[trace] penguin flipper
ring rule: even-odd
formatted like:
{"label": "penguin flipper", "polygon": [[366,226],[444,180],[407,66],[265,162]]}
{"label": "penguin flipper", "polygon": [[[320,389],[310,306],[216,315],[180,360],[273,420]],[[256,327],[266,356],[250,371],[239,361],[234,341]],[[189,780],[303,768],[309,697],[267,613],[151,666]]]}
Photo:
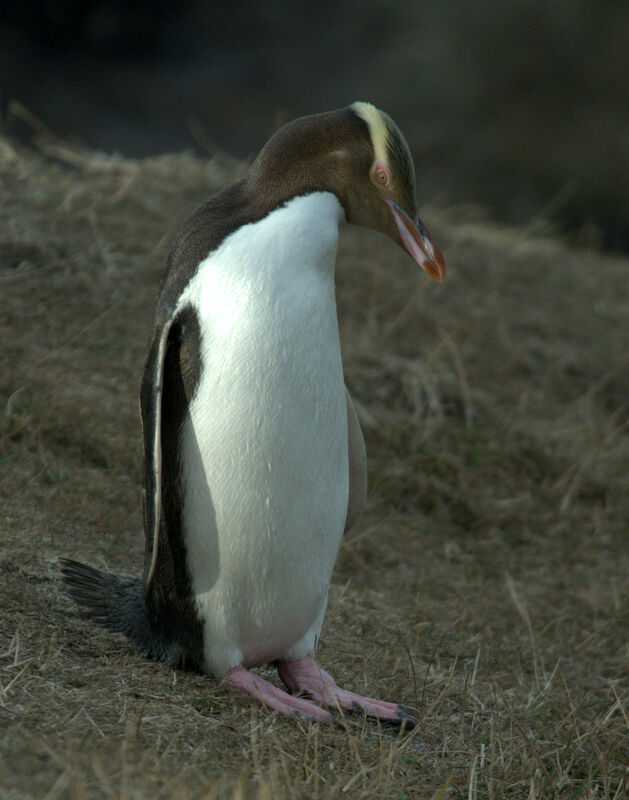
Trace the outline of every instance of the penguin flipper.
{"label": "penguin flipper", "polygon": [[347,513],[345,525],[345,532],[355,524],[360,516],[365,503],[367,492],[367,480],[366,451],[363,437],[358,418],[349,393],[346,387],[347,414],[348,420],[348,448],[349,470],[349,492]]}
{"label": "penguin flipper", "polygon": [[140,406],[143,430],[144,452],[144,492],[145,550],[144,585],[148,587],[154,575],[157,561],[161,514],[162,462],[161,432],[164,365],[171,325],[165,321],[161,326],[157,326],[152,340],[143,375],[140,396]]}

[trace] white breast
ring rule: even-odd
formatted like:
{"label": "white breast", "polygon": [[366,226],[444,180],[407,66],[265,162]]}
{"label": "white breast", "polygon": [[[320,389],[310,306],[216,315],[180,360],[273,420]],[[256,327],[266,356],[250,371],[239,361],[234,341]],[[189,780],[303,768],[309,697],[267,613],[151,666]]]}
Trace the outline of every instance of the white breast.
{"label": "white breast", "polygon": [[186,539],[193,591],[204,622],[207,670],[220,677],[234,665],[263,663],[283,655],[320,622],[346,516],[348,496],[347,416],[334,290],[334,267],[342,208],[333,194],[321,192],[297,198],[260,221],[235,231],[202,265],[180,299],[179,307],[191,304],[198,314],[201,333],[201,380],[184,426],[181,445]]}

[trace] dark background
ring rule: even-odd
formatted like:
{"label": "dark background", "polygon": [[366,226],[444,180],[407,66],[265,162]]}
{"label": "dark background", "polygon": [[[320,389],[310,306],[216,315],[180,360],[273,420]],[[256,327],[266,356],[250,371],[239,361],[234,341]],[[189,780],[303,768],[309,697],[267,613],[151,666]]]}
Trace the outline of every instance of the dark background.
{"label": "dark background", "polygon": [[252,156],[280,123],[294,116],[344,105],[365,98],[390,112],[406,134],[416,159],[420,201],[442,204],[481,203],[498,219],[529,225],[549,222],[579,244],[629,250],[629,3],[624,0],[464,0],[404,2],[231,2],[145,2],[53,0],[39,3],[4,3],[0,15],[0,101],[3,133],[24,139],[33,134],[16,101],[56,134],[101,150],[140,156],[191,148],[205,154],[218,148],[240,157]]}

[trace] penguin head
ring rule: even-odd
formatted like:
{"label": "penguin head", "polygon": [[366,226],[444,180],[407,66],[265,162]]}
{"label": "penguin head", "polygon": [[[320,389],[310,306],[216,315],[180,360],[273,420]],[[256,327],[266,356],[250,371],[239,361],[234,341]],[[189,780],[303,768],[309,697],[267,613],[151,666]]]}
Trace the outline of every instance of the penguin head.
{"label": "penguin head", "polygon": [[418,216],[415,186],[415,171],[409,147],[401,131],[388,114],[365,102],[355,102],[349,107],[367,126],[370,145],[370,162],[365,172],[365,164],[353,164],[354,181],[348,183],[345,204],[346,217],[349,222],[380,230],[406,250],[418,265],[440,283],[445,278],[445,261],[440,249]]}
{"label": "penguin head", "polygon": [[369,103],[356,102],[347,108],[299,118],[283,126],[269,140],[251,166],[245,180],[252,196],[262,196],[278,205],[297,195],[317,191],[332,191],[343,205],[347,222],[381,231],[407,251],[417,264],[439,282],[445,278],[445,263],[442,253],[417,214],[414,167],[410,150],[402,133],[390,117]]}

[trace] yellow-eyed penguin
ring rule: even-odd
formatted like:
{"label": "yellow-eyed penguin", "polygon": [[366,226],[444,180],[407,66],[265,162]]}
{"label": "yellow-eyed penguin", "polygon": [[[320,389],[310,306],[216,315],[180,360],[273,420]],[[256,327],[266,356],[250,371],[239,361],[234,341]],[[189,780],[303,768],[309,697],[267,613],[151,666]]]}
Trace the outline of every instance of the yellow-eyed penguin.
{"label": "yellow-eyed penguin", "polygon": [[[201,205],[184,224],[175,241],[157,303],[155,327],[140,391],[143,428],[146,553],[143,579],[103,573],[74,561],[62,560],[62,573],[70,593],[93,621],[123,634],[147,657],[208,673],[235,691],[263,702],[270,709],[329,722],[331,709],[346,708],[410,727],[417,721],[414,710],[344,691],[313,659],[325,611],[331,575],[343,534],[359,516],[366,493],[365,449],[359,424],[344,383],[335,298],[335,264],[340,220],[380,230],[400,245],[438,282],[445,278],[444,258],[417,215],[413,163],[406,141],[391,118],[368,103],[358,102],[344,109],[296,119],[273,134],[242,180]],[[274,661],[288,693],[250,672],[248,668]]]}

